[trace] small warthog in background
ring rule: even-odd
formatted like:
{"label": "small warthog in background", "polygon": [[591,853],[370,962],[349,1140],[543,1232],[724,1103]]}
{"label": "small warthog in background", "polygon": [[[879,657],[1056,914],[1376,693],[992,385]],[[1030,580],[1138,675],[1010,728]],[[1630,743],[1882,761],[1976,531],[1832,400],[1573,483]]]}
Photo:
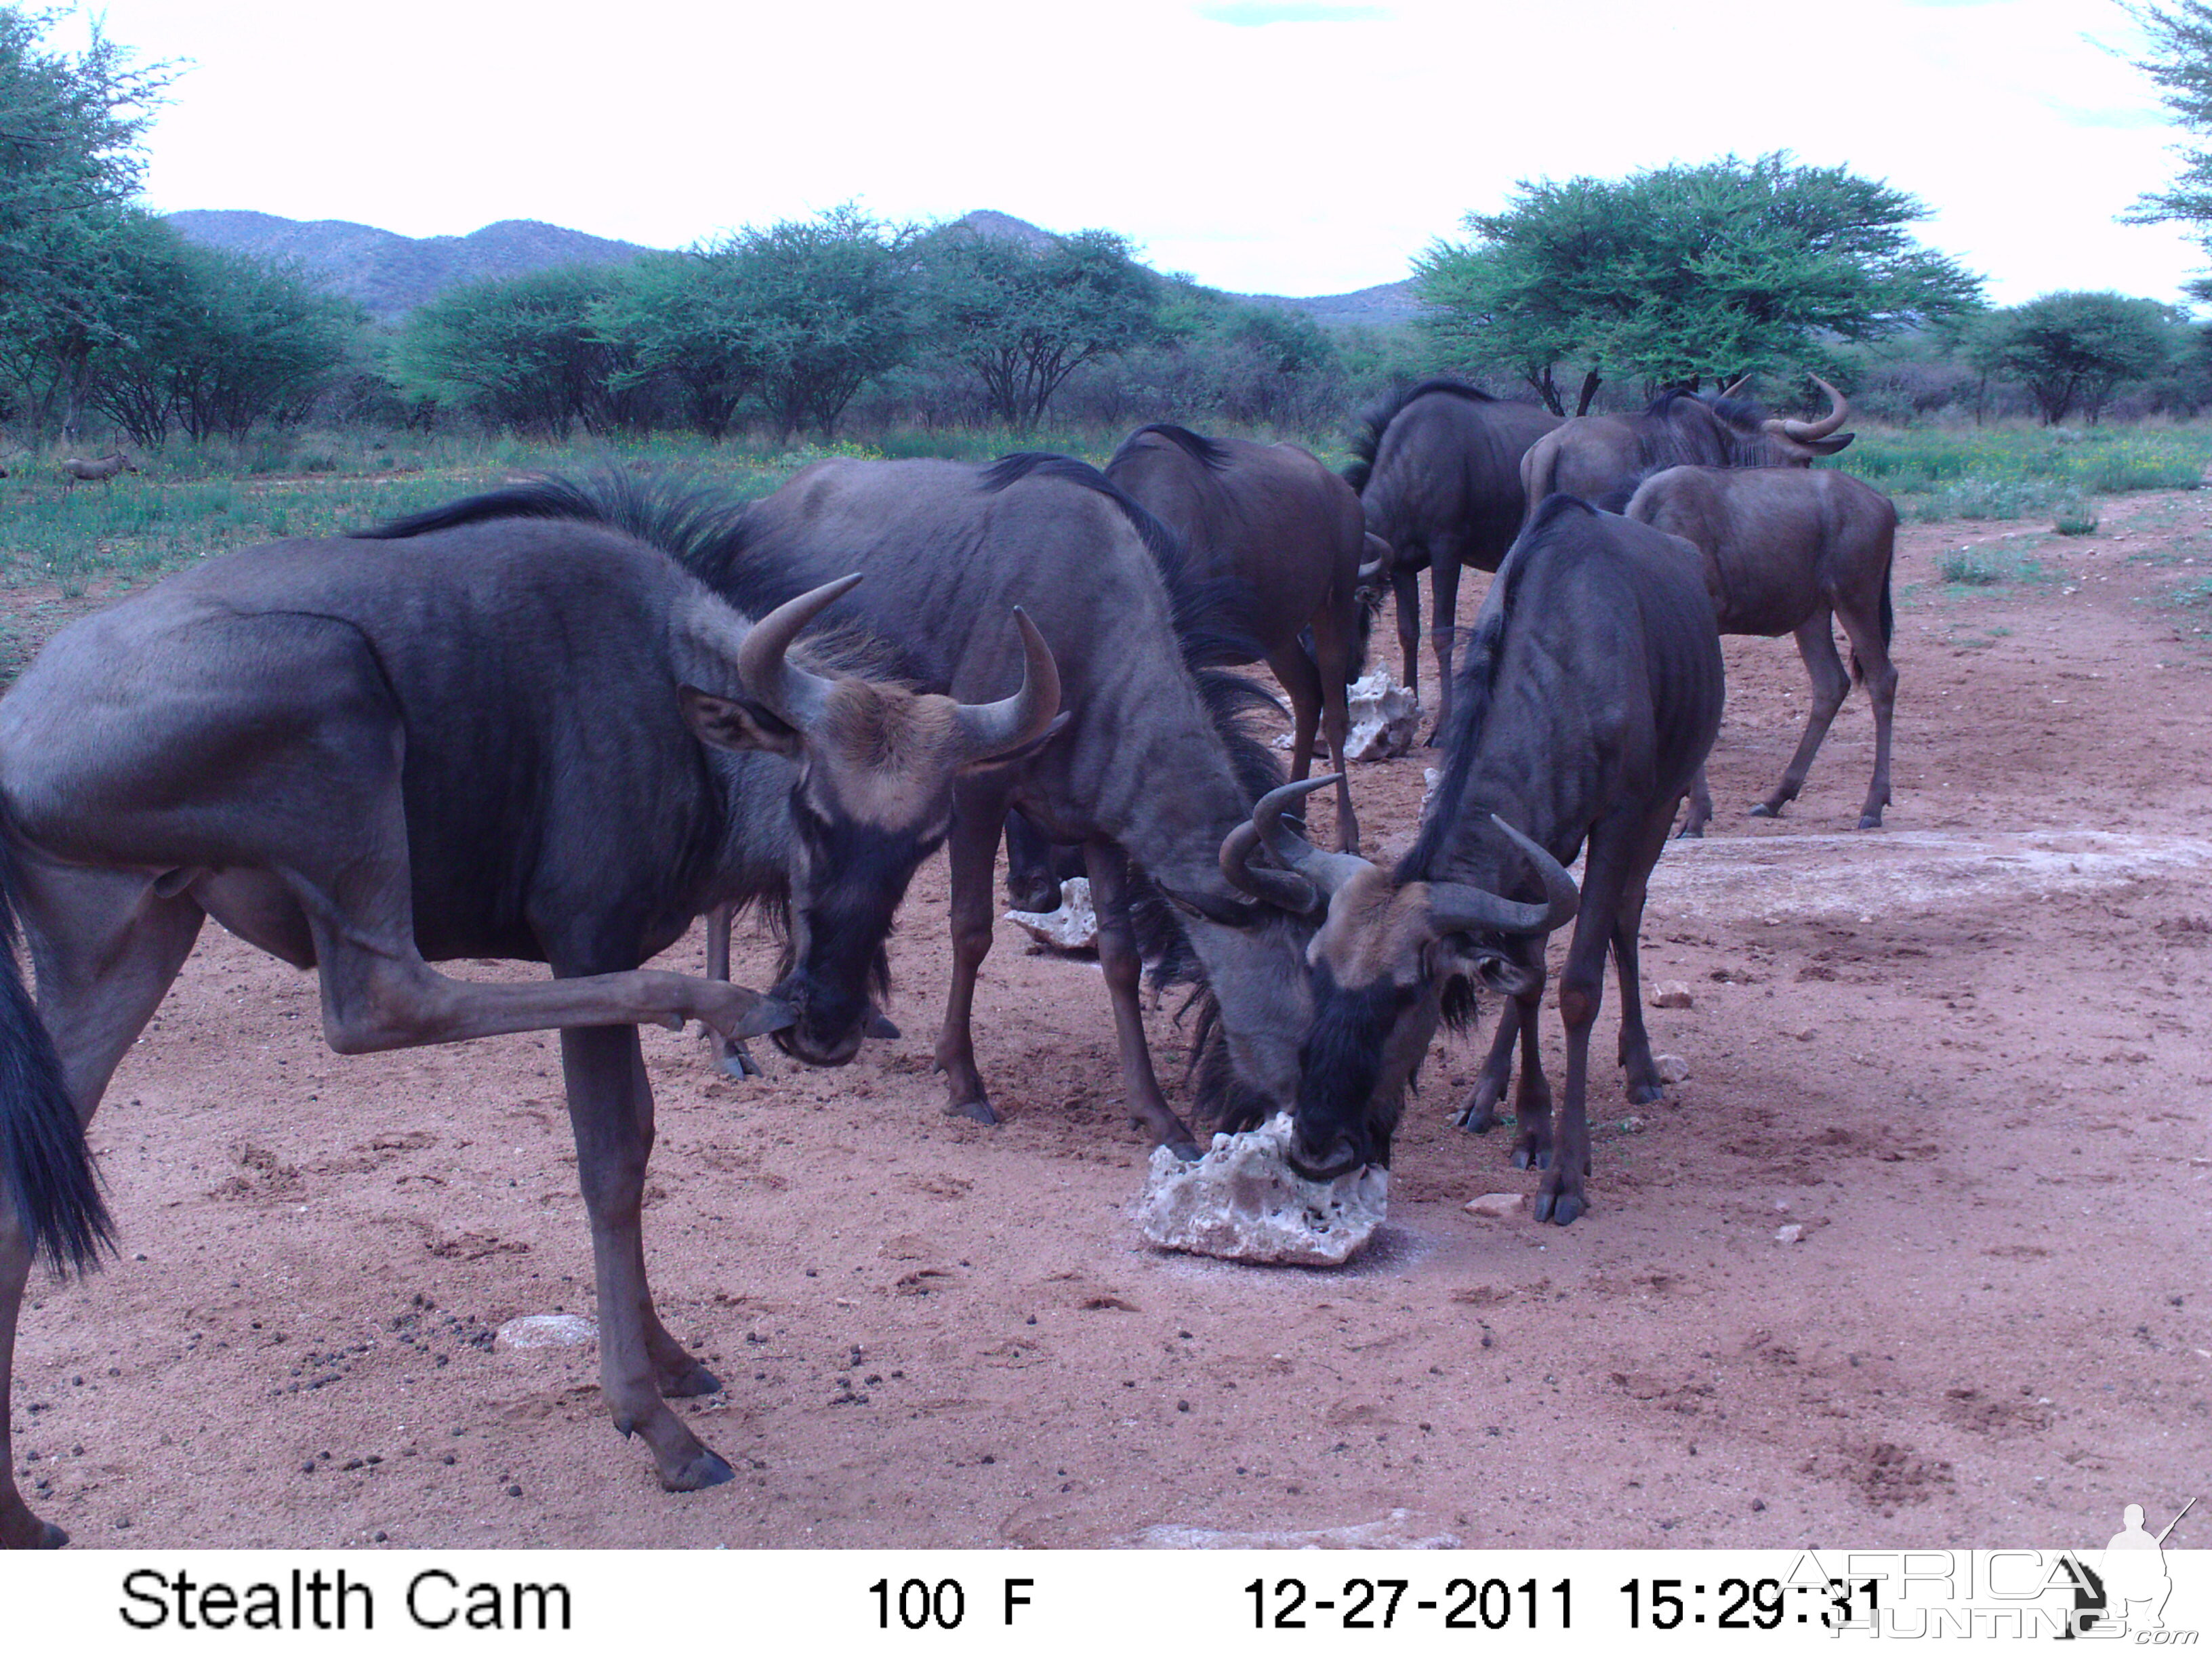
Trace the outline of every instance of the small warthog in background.
{"label": "small warthog in background", "polygon": [[76,483],[82,482],[110,482],[123,471],[136,474],[141,470],[123,452],[118,451],[102,458],[90,459],[68,457],[60,459],[58,464],[64,476],[65,486],[73,489]]}

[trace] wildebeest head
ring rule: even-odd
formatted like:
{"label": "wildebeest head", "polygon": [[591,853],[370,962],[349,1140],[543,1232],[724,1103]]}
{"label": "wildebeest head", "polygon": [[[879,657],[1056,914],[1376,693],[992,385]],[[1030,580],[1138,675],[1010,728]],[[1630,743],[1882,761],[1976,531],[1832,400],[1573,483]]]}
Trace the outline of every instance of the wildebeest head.
{"label": "wildebeest head", "polygon": [[1057,730],[1060,684],[1053,653],[1024,611],[1014,609],[1026,659],[1022,688],[1002,701],[973,705],[866,678],[821,677],[789,659],[789,647],[805,625],[861,579],[854,574],[795,598],[758,621],[743,640],[737,665],[744,695],[732,700],[684,686],[685,713],[698,736],[720,748],[769,750],[797,763],[791,790],[791,969],[769,994],[791,1010],[793,1022],[773,1034],[779,1048],[811,1065],[842,1065],[856,1053],[868,1022],[870,973],[915,869],[946,838],[957,776],[965,769],[1008,759]]}
{"label": "wildebeest head", "polygon": [[[1468,983],[1475,978],[1509,995],[1534,988],[1518,942],[1547,934],[1573,917],[1579,896],[1564,868],[1539,846],[1498,818],[1492,820],[1539,875],[1546,902],[1524,904],[1469,884],[1398,879],[1361,857],[1316,849],[1285,822],[1285,809],[1301,795],[1334,783],[1334,777],[1304,781],[1270,792],[1223,844],[1223,871],[1249,891],[1285,908],[1323,915],[1306,950],[1312,1006],[1301,1048],[1291,1164],[1308,1179],[1329,1180],[1370,1164],[1386,1165],[1405,1093],[1455,991],[1464,1006]],[[1253,864],[1252,854],[1264,845],[1285,868]]]}

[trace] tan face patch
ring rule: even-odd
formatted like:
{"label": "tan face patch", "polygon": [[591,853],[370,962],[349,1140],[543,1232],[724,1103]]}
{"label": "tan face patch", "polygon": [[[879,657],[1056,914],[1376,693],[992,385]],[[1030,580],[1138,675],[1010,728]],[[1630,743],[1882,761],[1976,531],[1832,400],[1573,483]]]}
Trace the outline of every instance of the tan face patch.
{"label": "tan face patch", "polygon": [[822,719],[807,737],[817,758],[815,777],[841,811],[859,822],[887,832],[908,832],[929,823],[947,810],[950,785],[961,760],[958,705],[951,699],[848,678],[835,682]]}
{"label": "tan face patch", "polygon": [[1427,884],[1416,882],[1398,888],[1381,869],[1372,867],[1358,872],[1333,895],[1326,920],[1307,949],[1311,965],[1328,967],[1337,985],[1349,991],[1388,981],[1407,987],[1418,982],[1424,973],[1424,951],[1433,937]]}

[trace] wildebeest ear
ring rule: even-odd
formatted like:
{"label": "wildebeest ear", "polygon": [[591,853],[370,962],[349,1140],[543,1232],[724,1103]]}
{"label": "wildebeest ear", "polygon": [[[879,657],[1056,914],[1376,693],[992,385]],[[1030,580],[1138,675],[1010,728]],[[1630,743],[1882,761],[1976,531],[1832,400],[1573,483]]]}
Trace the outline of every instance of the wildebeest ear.
{"label": "wildebeest ear", "polygon": [[1016,749],[968,763],[965,769],[971,775],[994,767],[1006,766],[1018,763],[1035,755],[1058,735],[1073,719],[1073,710],[1062,710],[1057,714],[1037,736]]}
{"label": "wildebeest ear", "polygon": [[1540,969],[1534,969],[1511,954],[1470,941],[1462,934],[1452,934],[1439,941],[1440,965],[1467,974],[1500,995],[1518,998],[1540,989],[1544,976]]}
{"label": "wildebeest ear", "polygon": [[761,705],[722,698],[686,684],[678,688],[686,722],[702,741],[724,750],[765,751],[789,757],[797,756],[803,743],[802,735]]}

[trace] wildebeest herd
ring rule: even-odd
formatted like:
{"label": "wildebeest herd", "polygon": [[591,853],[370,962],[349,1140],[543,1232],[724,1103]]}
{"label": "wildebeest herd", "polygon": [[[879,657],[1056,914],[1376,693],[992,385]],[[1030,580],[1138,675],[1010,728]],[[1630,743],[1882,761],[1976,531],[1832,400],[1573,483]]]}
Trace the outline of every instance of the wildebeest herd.
{"label": "wildebeest herd", "polygon": [[[642,1435],[670,1491],[714,1486],[732,1472],[665,1404],[720,1385],[661,1325],[647,1281],[640,1213],[654,1115],[636,1026],[702,1022],[733,1065],[744,1039],[765,1036],[807,1065],[843,1065],[884,1022],[885,938],[917,866],[948,849],[953,977],[935,1050],[952,1113],[995,1121],[970,1013],[993,931],[997,848],[1012,823],[1038,849],[1080,848],[1131,1111],[1158,1142],[1195,1156],[1197,1138],[1158,1085],[1140,1016],[1144,975],[1192,987],[1196,1113],[1232,1131],[1291,1112],[1295,1167],[1316,1180],[1388,1161],[1402,1102],[1438,1024],[1468,1022],[1480,985],[1503,999],[1492,1048],[1458,1121],[1490,1128],[1514,1079],[1515,1163],[1540,1172],[1534,1216],[1565,1225],[1588,1210],[1587,1049],[1610,948],[1622,998],[1620,1060],[1632,1099],[1662,1091],[1641,1017],[1636,947],[1647,880],[1686,795],[1703,826],[1703,765],[1722,716],[1721,632],[1795,633],[1815,683],[1814,720],[1766,812],[1793,799],[1845,686],[1829,622],[1841,617],[1876,707],[1880,757],[1860,822],[1876,825],[1888,792],[1891,509],[1863,484],[1804,465],[1849,441],[1840,394],[1820,422],[1777,420],[1731,397],[1668,392],[1637,417],[1561,421],[1448,381],[1425,383],[1370,416],[1347,483],[1303,451],[1146,427],[1101,471],[1069,458],[1024,453],[990,464],[825,460],[757,502],[626,474],[526,483],[337,540],[293,540],[213,558],[58,634],[0,705],[0,901],[36,972],[0,963],[0,1401],[9,1401],[16,1326],[33,1259],[85,1269],[112,1237],[85,1127],[208,918],[319,979],[326,1041],[344,1054],[557,1027],[596,1267],[602,1391],[617,1428]],[[1342,755],[1365,617],[1358,590],[1389,574],[1412,682],[1421,564],[1433,575],[1443,774],[1413,848],[1390,870],[1362,859]],[[785,939],[783,970],[767,992],[641,967],[707,914],[762,908]],[[1546,939],[1577,921],[1559,993],[1569,1056],[1557,1112],[1537,1058]],[[1295,715],[1291,777],[1245,722],[1270,696],[1231,665],[1266,661]],[[0,1410],[0,1545],[65,1542],[25,1504]],[[1451,627],[1461,565],[1498,571],[1455,673]],[[543,984],[466,982],[429,965],[465,957],[544,962]],[[1334,787],[1337,845],[1314,846],[1296,804]],[[1308,778],[1319,730],[1339,765]]]}

